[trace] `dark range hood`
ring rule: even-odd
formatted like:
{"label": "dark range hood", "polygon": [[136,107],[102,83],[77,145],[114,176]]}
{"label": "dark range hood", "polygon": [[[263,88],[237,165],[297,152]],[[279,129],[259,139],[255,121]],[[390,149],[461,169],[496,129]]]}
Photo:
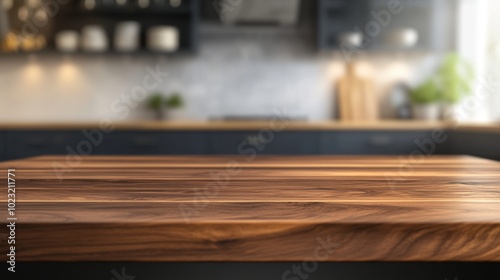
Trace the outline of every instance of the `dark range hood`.
{"label": "dark range hood", "polygon": [[215,1],[202,1],[202,17],[207,20],[212,21],[219,21],[224,24],[233,25],[278,25],[285,26],[296,25],[298,21],[300,13],[301,0],[254,0],[250,1],[238,0],[217,0]]}

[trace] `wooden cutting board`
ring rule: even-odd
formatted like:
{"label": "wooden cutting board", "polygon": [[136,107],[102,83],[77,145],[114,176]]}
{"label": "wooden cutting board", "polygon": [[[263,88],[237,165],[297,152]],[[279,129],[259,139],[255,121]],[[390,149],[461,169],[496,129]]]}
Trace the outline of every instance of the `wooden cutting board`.
{"label": "wooden cutting board", "polygon": [[378,102],[372,81],[366,78],[359,77],[355,72],[355,67],[353,62],[349,62],[346,67],[346,75],[338,81],[338,100],[341,120],[352,121],[374,121],[378,119]]}

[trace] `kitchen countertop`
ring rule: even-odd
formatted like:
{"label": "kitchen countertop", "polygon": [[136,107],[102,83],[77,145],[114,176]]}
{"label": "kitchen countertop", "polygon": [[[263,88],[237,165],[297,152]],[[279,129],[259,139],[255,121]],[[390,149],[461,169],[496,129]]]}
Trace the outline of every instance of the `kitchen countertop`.
{"label": "kitchen countertop", "polygon": [[[500,123],[459,123],[456,127],[453,123],[445,122],[403,121],[352,122],[332,121],[285,121],[278,119],[266,121],[145,121],[123,122],[115,122],[111,123],[113,130],[148,130],[171,131],[218,131],[275,129],[279,130],[300,131],[324,131],[347,130],[421,130],[444,129],[455,129],[461,131],[483,132],[500,133]],[[0,123],[0,130],[74,130],[104,128],[109,129],[110,123],[101,125],[97,122],[79,123],[80,122],[70,123],[66,122],[54,123],[20,122],[13,122],[9,123]]]}
{"label": "kitchen countertop", "polygon": [[[400,172],[407,163],[391,156],[298,156],[290,157],[260,156],[253,158],[237,156],[89,156],[69,166],[64,156],[43,156],[0,163],[0,169],[16,168],[17,204],[16,259],[20,261],[238,261],[250,262],[273,261],[301,261],[314,257],[316,261],[500,261],[500,163],[467,156],[430,156],[411,166],[412,172]],[[6,209],[7,191],[0,193],[1,208]],[[1,172],[0,179],[6,183],[6,172]],[[2,254],[0,259],[6,261],[6,255]]]}

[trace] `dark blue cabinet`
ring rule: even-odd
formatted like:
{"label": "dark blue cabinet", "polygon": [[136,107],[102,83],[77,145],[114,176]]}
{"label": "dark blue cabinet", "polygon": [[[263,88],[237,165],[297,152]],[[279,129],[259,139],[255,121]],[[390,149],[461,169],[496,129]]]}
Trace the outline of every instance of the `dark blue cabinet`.
{"label": "dark blue cabinet", "polygon": [[327,154],[352,155],[408,155],[417,150],[424,150],[433,154],[438,153],[440,144],[432,140],[432,135],[431,131],[407,131],[403,132],[379,131],[338,131],[336,132],[326,132],[322,133],[320,144],[320,154]]}
{"label": "dark blue cabinet", "polygon": [[162,137],[162,133],[145,133],[123,132],[114,132],[103,135],[102,139],[93,152],[93,154],[100,155],[126,154],[133,155],[137,155],[141,154],[148,155],[161,154]]}
{"label": "dark blue cabinet", "polygon": [[452,153],[456,153],[486,158],[500,161],[500,133],[471,132],[457,131],[453,131],[449,133],[450,135],[449,150]]}
{"label": "dark blue cabinet", "polygon": [[180,155],[227,154],[248,156],[253,155],[312,155],[316,154],[351,155],[409,155],[413,153],[432,154],[465,154],[492,159],[500,160],[500,133],[452,131],[441,131],[441,141],[436,141],[435,136],[436,131],[427,130],[419,131],[365,131],[289,131],[273,132],[268,130],[258,131],[117,131],[110,133],[89,133],[74,130],[72,131],[20,131],[0,132],[0,160],[16,159],[40,155],[156,155]]}
{"label": "dark blue cabinet", "polygon": [[[456,32],[457,12],[456,0],[400,0],[396,1],[380,0],[371,0],[371,6],[369,20],[374,20],[380,24],[381,30],[379,36],[373,37],[373,49],[391,49],[400,47],[391,42],[391,36],[395,36],[392,32],[403,29],[414,29],[417,33],[418,39],[415,45],[411,49],[435,51],[444,51],[451,50],[454,46]],[[395,6],[398,13],[389,13],[389,19],[386,12],[390,10],[389,6],[391,2],[400,4]]]}
{"label": "dark blue cabinet", "polygon": [[341,47],[339,40],[341,34],[348,32],[353,32],[356,27],[362,29],[367,20],[367,15],[369,11],[369,0],[318,0],[318,45],[320,50],[331,49],[340,49]]}
{"label": "dark blue cabinet", "polygon": [[207,134],[200,132],[171,132],[169,133],[164,133],[161,144],[162,146],[162,152],[166,154],[194,154],[192,155],[201,154],[207,154]]}
{"label": "dark blue cabinet", "polygon": [[206,154],[206,147],[205,134],[193,132],[160,132],[130,131],[125,132],[119,131],[105,134],[100,144],[96,146],[95,150],[92,154],[118,154],[141,155],[181,154]]}
{"label": "dark blue cabinet", "polygon": [[[352,52],[375,50],[411,50],[444,51],[453,49],[456,33],[456,15],[457,5],[455,0],[400,0],[396,1],[382,0],[318,0],[318,45],[321,50],[341,49],[345,55]],[[341,45],[339,39],[346,32],[362,33],[364,39],[362,46],[356,47]],[[409,29],[414,30],[418,38],[416,44],[412,46],[403,46],[400,42],[404,36],[400,31]]]}
{"label": "dark blue cabinet", "polygon": [[239,154],[243,155],[258,154],[289,155],[306,154],[318,154],[319,133],[315,132],[292,132],[288,131],[284,132],[260,131],[250,131],[246,132],[218,132],[210,134],[209,145],[209,150],[211,154]]}
{"label": "dark blue cabinet", "polygon": [[9,132],[7,135],[7,158],[12,159],[43,155],[60,155],[72,153],[72,149],[76,149],[78,143],[85,137],[80,133],[76,131],[55,132],[53,131],[18,131],[16,132]]}
{"label": "dark blue cabinet", "polygon": [[0,161],[5,160],[7,159],[6,150],[7,150],[6,137],[6,133],[4,132],[0,132]]}
{"label": "dark blue cabinet", "polygon": [[134,131],[115,131],[110,133],[94,130],[68,131],[64,132],[56,131],[24,131],[10,132],[4,137],[0,133],[0,157],[2,149],[9,147],[7,152],[2,159],[14,159],[42,155],[142,155],[181,154],[206,154],[206,134],[193,132],[168,132]]}

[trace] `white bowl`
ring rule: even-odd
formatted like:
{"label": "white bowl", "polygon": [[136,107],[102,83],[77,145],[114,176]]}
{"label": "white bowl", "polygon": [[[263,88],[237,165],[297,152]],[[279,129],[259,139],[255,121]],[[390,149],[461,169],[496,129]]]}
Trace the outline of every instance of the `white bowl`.
{"label": "white bowl", "polygon": [[61,31],[56,34],[55,40],[56,46],[59,51],[66,52],[74,52],[78,50],[79,42],[79,36],[78,32],[74,31]]}
{"label": "white bowl", "polygon": [[176,51],[179,47],[179,31],[176,27],[170,26],[159,26],[148,29],[147,34],[147,45],[150,50],[157,51],[164,51],[169,52]]}
{"label": "white bowl", "polygon": [[118,23],[115,29],[114,44],[115,49],[119,51],[133,51],[139,49],[140,31],[140,23],[133,21],[128,21],[124,22]]}
{"label": "white bowl", "polygon": [[94,52],[99,51],[106,51],[108,48],[109,42],[108,44],[108,39],[104,30],[101,26],[95,25],[87,25],[82,30],[82,40],[81,38],[82,49],[85,51],[89,51]]}

